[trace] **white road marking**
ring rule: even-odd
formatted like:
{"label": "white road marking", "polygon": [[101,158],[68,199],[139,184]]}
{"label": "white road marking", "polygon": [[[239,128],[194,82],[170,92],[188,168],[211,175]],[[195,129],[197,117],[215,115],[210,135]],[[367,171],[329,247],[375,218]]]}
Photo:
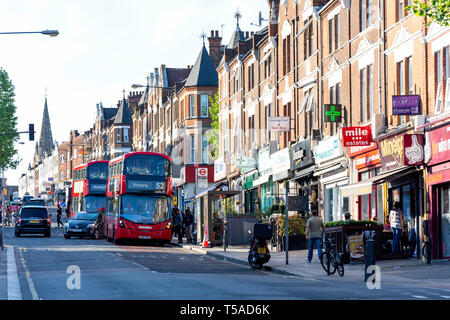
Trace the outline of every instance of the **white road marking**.
{"label": "white road marking", "polygon": [[[29,271],[25,262],[25,259],[23,258],[23,254],[21,250],[21,260],[23,267],[26,272],[25,273],[26,277],[29,287],[33,300],[40,300],[36,291]],[[26,249],[24,249],[22,250],[26,252]]]}
{"label": "white road marking", "polygon": [[22,300],[22,296],[21,292],[19,279],[18,277],[16,261],[15,256],[14,247],[8,247],[7,250],[7,288],[8,300]]}
{"label": "white road marking", "polygon": [[411,295],[412,297],[420,299],[428,299],[428,297],[417,295]]}

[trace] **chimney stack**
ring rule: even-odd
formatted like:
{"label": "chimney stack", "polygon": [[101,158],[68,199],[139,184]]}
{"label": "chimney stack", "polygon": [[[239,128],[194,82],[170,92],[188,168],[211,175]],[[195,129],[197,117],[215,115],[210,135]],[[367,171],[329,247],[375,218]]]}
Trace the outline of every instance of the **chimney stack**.
{"label": "chimney stack", "polygon": [[209,46],[209,54],[214,67],[215,67],[216,69],[219,64],[222,57],[222,39],[219,35],[219,31],[217,30],[211,30],[211,37],[208,38]]}

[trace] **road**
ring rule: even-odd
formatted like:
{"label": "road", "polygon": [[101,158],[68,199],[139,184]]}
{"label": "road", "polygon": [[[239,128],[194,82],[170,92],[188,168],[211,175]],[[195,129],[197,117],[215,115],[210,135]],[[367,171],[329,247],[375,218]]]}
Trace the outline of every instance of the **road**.
{"label": "road", "polygon": [[401,286],[385,286],[380,290],[369,290],[364,283],[345,283],[316,280],[252,270],[248,267],[218,260],[171,245],[160,246],[145,244],[133,244],[115,245],[104,240],[82,239],[63,239],[62,229],[54,223],[50,239],[40,235],[24,235],[19,238],[14,237],[13,228],[6,228],[5,237],[5,245],[14,247],[18,277],[22,299],[29,300],[155,300],[206,300],[210,299],[231,300],[246,300],[337,299],[341,300],[378,299],[400,300],[407,299],[450,299],[450,293],[437,289]]}

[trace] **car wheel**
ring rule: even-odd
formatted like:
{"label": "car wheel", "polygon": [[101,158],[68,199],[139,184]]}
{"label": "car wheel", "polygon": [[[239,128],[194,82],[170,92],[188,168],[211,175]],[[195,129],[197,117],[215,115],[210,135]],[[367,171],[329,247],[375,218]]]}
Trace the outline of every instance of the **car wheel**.
{"label": "car wheel", "polygon": [[21,235],[20,232],[15,232],[15,236],[18,237],[22,236]]}
{"label": "car wheel", "polygon": [[70,239],[72,237],[69,235],[64,235],[65,240],[66,239]]}
{"label": "car wheel", "polygon": [[47,232],[43,235],[46,237],[50,237],[51,235],[51,233],[49,232]]}

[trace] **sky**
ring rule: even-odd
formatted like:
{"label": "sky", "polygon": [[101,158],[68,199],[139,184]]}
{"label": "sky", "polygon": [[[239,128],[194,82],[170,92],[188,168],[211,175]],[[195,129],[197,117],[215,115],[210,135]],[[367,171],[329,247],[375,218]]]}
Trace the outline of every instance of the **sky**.
{"label": "sky", "polygon": [[[145,84],[147,75],[163,63],[168,67],[184,67],[194,64],[202,46],[201,32],[209,36],[211,30],[219,30],[223,44],[227,44],[236,26],[234,15],[238,8],[241,15],[240,26],[242,31],[256,31],[262,28],[252,24],[258,24],[258,15],[261,10],[263,18],[268,19],[269,9],[267,0],[168,0],[164,1],[148,0],[0,0],[0,32],[59,30],[59,35],[54,37],[38,34],[0,35],[0,67],[6,70],[15,88],[18,123],[17,131],[27,131],[29,122],[35,124],[35,140],[39,139],[46,91],[53,137],[59,143],[67,141],[71,130],[77,130],[82,133],[94,125],[96,104],[102,102],[104,107],[115,106],[123,96],[123,90],[132,91],[131,85],[135,83]],[[17,144],[18,155],[21,160],[18,169],[5,172],[8,185],[17,185],[18,179],[32,161],[36,141],[28,141],[28,134],[23,134],[20,141],[25,144]]]}

